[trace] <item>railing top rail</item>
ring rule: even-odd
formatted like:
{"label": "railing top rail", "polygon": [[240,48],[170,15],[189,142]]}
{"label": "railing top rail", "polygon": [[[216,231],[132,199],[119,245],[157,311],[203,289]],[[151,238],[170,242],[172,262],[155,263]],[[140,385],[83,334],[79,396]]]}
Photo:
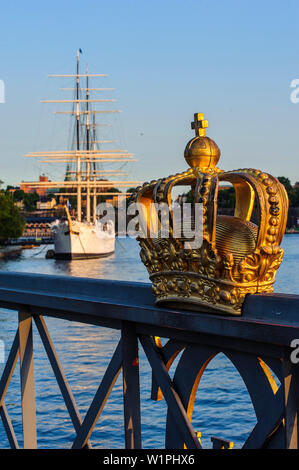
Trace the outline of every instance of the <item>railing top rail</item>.
{"label": "railing top rail", "polygon": [[299,338],[299,296],[283,294],[259,294],[247,296],[244,306],[242,316],[226,316],[208,313],[203,313],[172,308],[160,308],[155,305],[151,284],[146,283],[118,281],[13,272],[1,272],[0,277],[0,307],[15,310],[25,309],[29,312],[106,326],[113,328],[119,328],[123,320],[160,328],[167,334],[178,331],[182,332],[201,333],[260,342],[281,346],[289,346],[292,339]]}

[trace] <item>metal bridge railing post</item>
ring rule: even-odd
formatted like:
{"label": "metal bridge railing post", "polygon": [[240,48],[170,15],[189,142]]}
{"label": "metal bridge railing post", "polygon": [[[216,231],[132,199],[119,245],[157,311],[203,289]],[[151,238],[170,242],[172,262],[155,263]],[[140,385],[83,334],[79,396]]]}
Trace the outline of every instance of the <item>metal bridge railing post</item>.
{"label": "metal bridge railing post", "polygon": [[32,316],[24,311],[19,311],[19,339],[20,361],[21,394],[22,406],[23,438],[23,443],[24,449],[33,449],[37,448],[36,423],[35,389],[34,382],[33,342],[32,331]]}
{"label": "metal bridge railing post", "polygon": [[284,391],[285,423],[285,438],[286,442],[285,444],[287,449],[298,449],[298,428],[299,422],[298,418],[299,404],[299,364],[292,364],[290,360],[290,354],[286,353],[283,358],[283,385]]}
{"label": "metal bridge railing post", "polygon": [[126,322],[122,322],[122,329],[123,373],[123,385],[124,407],[125,440],[126,449],[140,449],[142,446],[141,433],[140,398],[139,367],[138,342],[135,330],[134,324]]}

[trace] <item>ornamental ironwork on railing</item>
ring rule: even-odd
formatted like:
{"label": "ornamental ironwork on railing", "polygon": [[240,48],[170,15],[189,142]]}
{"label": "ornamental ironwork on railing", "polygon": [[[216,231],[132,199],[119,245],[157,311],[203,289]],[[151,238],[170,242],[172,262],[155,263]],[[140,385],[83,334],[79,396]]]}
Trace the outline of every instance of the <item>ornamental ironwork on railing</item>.
{"label": "ornamental ironwork on railing", "polygon": [[[20,368],[23,435],[23,448],[37,448],[37,440],[32,328],[34,322],[41,338],[74,427],[76,435],[72,448],[92,447],[89,439],[121,370],[123,379],[124,423],[126,449],[142,448],[138,348],[140,343],[152,369],[152,399],[157,400],[164,398],[168,406],[165,433],[165,447],[169,449],[201,449],[200,434],[193,429],[192,418],[195,395],[204,371],[211,360],[221,351],[229,358],[245,383],[255,412],[257,421],[243,445],[243,449],[262,448],[298,448],[298,429],[297,418],[299,402],[298,361],[294,359],[292,345],[299,336],[299,296],[278,294],[250,295],[246,298],[241,316],[227,316],[157,307],[149,284],[18,273],[0,273],[0,307],[18,311],[18,328],[0,382],[0,413],[11,447],[18,448],[17,438],[5,404],[5,395],[19,358]],[[85,416],[81,417],[70,387],[46,325],[45,317],[52,317],[121,330],[121,338],[106,370]],[[232,448],[232,442],[218,437],[212,437],[213,448]],[[180,352],[181,355],[172,379],[169,374],[169,369]],[[168,339],[163,347],[159,337]]]}

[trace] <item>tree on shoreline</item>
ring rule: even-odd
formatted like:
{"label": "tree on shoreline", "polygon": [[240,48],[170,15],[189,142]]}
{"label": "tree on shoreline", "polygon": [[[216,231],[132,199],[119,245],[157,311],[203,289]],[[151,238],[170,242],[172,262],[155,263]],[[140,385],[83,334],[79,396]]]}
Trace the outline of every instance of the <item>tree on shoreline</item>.
{"label": "tree on shoreline", "polygon": [[284,177],[282,176],[283,177],[278,177],[278,179],[284,186],[288,195],[289,201],[289,206],[292,207],[299,207],[299,189],[298,185],[292,186],[290,181],[289,178]]}
{"label": "tree on shoreline", "polygon": [[[299,184],[292,186],[291,182],[289,178],[282,176],[276,177],[285,188],[289,199],[289,207],[295,208],[299,206]],[[235,192],[233,187],[230,188],[220,189],[218,193],[218,208],[226,208],[233,209],[235,206]],[[193,192],[191,189],[186,195],[186,202],[190,204],[193,200]]]}
{"label": "tree on shoreline", "polygon": [[2,191],[0,194],[0,243],[11,238],[17,238],[23,235],[26,222],[24,218],[21,214],[19,208],[15,204],[13,199],[10,195],[6,194]]}

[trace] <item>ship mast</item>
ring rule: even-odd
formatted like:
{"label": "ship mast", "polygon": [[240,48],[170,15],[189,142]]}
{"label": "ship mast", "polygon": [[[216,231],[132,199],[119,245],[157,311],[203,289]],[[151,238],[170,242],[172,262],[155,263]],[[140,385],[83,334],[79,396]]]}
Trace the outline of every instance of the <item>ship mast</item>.
{"label": "ship mast", "polygon": [[[54,181],[22,182],[22,185],[34,188],[64,188],[70,191],[62,193],[66,196],[72,195],[75,188],[77,195],[77,219],[80,223],[82,216],[82,197],[86,198],[86,222],[96,221],[96,215],[97,197],[101,195],[107,195],[107,190],[114,187],[127,188],[141,185],[142,181],[112,181],[105,179],[109,175],[122,175],[126,173],[118,170],[97,170],[97,163],[111,163],[116,162],[123,163],[136,161],[131,153],[126,150],[106,150],[97,147],[99,143],[110,143],[114,140],[97,140],[96,131],[97,126],[110,126],[110,124],[96,124],[96,114],[120,113],[120,110],[104,110],[91,108],[90,103],[108,103],[116,100],[110,99],[90,99],[90,91],[114,90],[110,88],[90,88],[89,77],[106,77],[106,74],[90,74],[87,64],[85,74],[80,74],[80,68],[79,57],[81,50],[77,50],[76,61],[76,73],[72,75],[49,75],[50,77],[67,78],[75,78],[75,88],[62,88],[62,90],[75,90],[75,99],[67,100],[42,100],[41,103],[65,103],[76,104],[72,111],[59,111],[55,114],[71,114],[75,117],[76,137],[75,150],[63,150],[28,153],[25,157],[37,158],[41,163],[68,164],[67,176],[64,181]],[[85,127],[83,147],[80,143],[80,125]],[[80,87],[80,78],[86,78],[86,89]],[[69,170],[71,163],[77,163],[75,172]],[[80,90],[85,91],[84,99],[80,97]],[[67,177],[75,173],[76,179]],[[81,115],[86,116],[81,125]],[[119,193],[108,193],[114,195]],[[92,212],[91,209],[91,199],[92,201]]]}
{"label": "ship mast", "polygon": [[[89,151],[90,149],[90,133],[89,112],[89,85],[88,68],[88,64],[86,67],[86,150]],[[89,184],[90,180],[90,159],[88,156],[86,163],[86,180],[88,184],[87,187],[86,208],[86,218],[87,222],[90,222],[90,188]]]}
{"label": "ship mast", "polygon": [[[96,219],[96,210],[97,202],[96,187],[94,187],[93,194],[93,220],[95,223]],[[95,114],[93,114],[93,125],[92,123],[93,129],[93,150],[97,149],[96,148],[96,131]],[[96,169],[96,165],[94,162],[93,165],[94,175],[95,175]],[[94,177],[95,180],[95,176]]]}
{"label": "ship mast", "polygon": [[79,50],[77,50],[76,78],[76,137],[77,135],[76,147],[78,152],[77,165],[77,179],[78,183],[77,192],[77,218],[79,222],[81,221],[82,211],[81,185],[79,184],[81,180],[81,158],[79,153],[80,149],[80,115],[79,92],[80,83],[79,70]]}

